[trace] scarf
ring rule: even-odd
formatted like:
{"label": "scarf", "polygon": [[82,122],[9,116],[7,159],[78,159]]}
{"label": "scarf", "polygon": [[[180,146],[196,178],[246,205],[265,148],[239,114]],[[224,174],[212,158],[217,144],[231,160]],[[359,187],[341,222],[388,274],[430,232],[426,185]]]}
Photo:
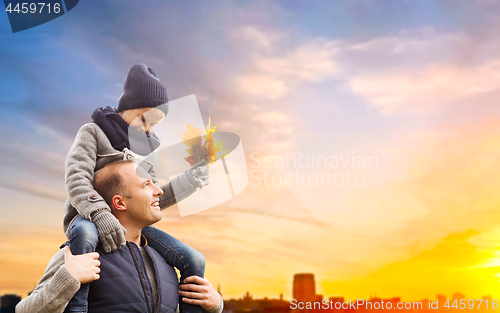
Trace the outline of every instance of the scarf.
{"label": "scarf", "polygon": [[96,124],[101,128],[106,135],[114,149],[121,151],[125,148],[129,149],[133,152],[143,156],[147,156],[157,148],[160,146],[160,140],[153,132],[149,133],[145,133],[137,130],[129,125],[117,112],[115,108],[107,106],[105,107],[98,108],[92,113],[91,117]]}

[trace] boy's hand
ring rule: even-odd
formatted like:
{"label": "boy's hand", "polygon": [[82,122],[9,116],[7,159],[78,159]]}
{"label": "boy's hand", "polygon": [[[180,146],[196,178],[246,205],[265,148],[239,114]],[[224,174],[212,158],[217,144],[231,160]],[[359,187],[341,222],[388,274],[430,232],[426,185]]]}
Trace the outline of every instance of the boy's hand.
{"label": "boy's hand", "polygon": [[219,307],[221,300],[221,295],[217,292],[206,278],[202,278],[198,276],[191,276],[187,277],[179,287],[179,295],[183,297],[182,301],[189,304],[199,305],[200,306],[207,311]]}
{"label": "boy's hand", "polygon": [[80,283],[83,284],[91,282],[100,278],[99,274],[100,270],[99,265],[100,267],[99,255],[97,252],[93,252],[85,254],[79,255],[73,255],[70,250],[69,246],[65,246],[64,257],[66,267],[75,278],[77,278]]}
{"label": "boy's hand", "polygon": [[96,226],[98,233],[99,240],[101,243],[106,253],[111,253],[109,252],[115,251],[124,246],[126,242],[125,235],[127,233],[126,229],[122,226],[116,217],[110,212],[106,210],[101,210],[94,213],[91,217],[92,221]]}
{"label": "boy's hand", "polygon": [[206,166],[206,160],[202,160],[194,165],[189,169],[187,171],[187,175],[190,182],[193,186],[200,188],[209,184],[210,183],[209,178],[209,168],[207,164]]}

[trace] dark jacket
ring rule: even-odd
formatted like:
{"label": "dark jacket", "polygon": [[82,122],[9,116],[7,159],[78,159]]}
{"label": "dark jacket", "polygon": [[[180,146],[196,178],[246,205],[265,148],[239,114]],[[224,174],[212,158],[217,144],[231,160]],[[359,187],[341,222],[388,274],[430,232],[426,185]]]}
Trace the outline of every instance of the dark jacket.
{"label": "dark jacket", "polygon": [[148,246],[144,246],[152,261],[155,273],[158,297],[158,304],[154,305],[151,283],[147,274],[145,262],[139,247],[134,243],[128,242],[125,246],[112,253],[105,253],[99,244],[97,250],[100,254],[101,267],[100,279],[92,282],[90,288],[88,302],[89,306],[88,313],[124,313],[128,312],[145,313],[174,313],[177,307],[179,297],[177,276],[174,270],[155,250]]}

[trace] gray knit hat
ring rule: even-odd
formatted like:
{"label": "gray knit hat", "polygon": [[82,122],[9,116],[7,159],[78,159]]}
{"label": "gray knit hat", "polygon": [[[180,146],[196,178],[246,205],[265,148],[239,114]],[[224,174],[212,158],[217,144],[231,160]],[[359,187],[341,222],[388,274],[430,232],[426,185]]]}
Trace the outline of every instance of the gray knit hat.
{"label": "gray knit hat", "polygon": [[132,66],[128,73],[123,86],[123,92],[118,101],[118,112],[122,112],[126,110],[142,108],[156,108],[161,109],[166,115],[168,112],[168,100],[166,88],[162,85],[152,69],[151,69],[143,63]]}

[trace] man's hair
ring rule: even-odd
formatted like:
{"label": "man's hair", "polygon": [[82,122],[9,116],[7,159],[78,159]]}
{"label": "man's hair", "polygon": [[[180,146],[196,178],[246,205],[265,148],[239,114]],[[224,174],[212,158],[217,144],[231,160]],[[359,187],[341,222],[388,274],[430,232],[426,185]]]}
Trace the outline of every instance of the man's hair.
{"label": "man's hair", "polygon": [[93,185],[95,189],[104,199],[108,205],[112,208],[113,206],[113,202],[112,200],[115,195],[118,195],[126,197],[131,197],[128,193],[127,182],[120,173],[122,166],[126,164],[133,163],[133,160],[125,160],[109,163],[102,168],[102,169],[95,173],[94,178]]}

